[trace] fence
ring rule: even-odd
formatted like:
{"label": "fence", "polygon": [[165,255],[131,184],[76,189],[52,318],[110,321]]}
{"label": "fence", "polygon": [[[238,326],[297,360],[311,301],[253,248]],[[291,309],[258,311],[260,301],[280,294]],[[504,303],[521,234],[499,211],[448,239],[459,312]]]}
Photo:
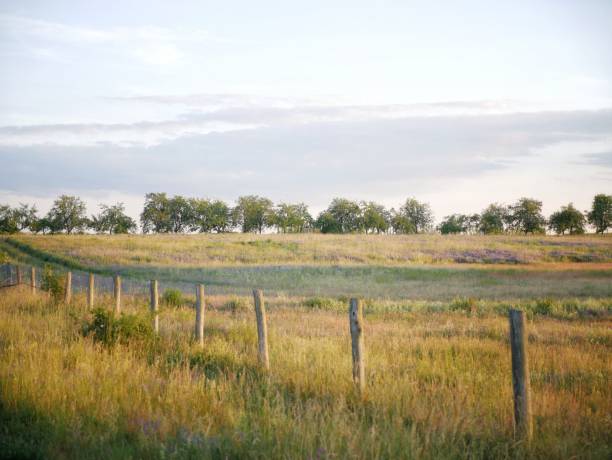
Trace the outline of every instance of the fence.
{"label": "fence", "polygon": [[[64,278],[64,302],[68,304],[72,301],[72,295],[75,290],[86,293],[88,309],[94,308],[96,300],[96,292],[113,292],[114,308],[117,313],[121,312],[123,295],[148,295],[152,317],[154,333],[159,334],[159,280],[142,281],[128,278],[124,279],[118,275],[112,277],[80,272],[66,272]],[[530,381],[526,347],[525,316],[523,311],[512,309],[509,313],[509,338],[511,353],[515,432],[519,438],[529,442],[533,435]],[[361,394],[366,393],[366,380],[363,307],[362,300],[351,298],[348,306],[352,359],[352,377],[357,391]],[[0,289],[12,287],[26,286],[33,292],[38,292],[42,285],[42,275],[36,267],[5,265],[0,266]],[[268,347],[267,320],[265,303],[262,291],[254,288],[253,295],[258,341],[258,357],[260,364],[266,371],[270,370]],[[174,288],[186,293],[186,286],[191,286],[191,293],[196,293],[194,324],[194,337],[199,346],[204,346],[204,325],[206,302],[204,284],[170,283]]]}

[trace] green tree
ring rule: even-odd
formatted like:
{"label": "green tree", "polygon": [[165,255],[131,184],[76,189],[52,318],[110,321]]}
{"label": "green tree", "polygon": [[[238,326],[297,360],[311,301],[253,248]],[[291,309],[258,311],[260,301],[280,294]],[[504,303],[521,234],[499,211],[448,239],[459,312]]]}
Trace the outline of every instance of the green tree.
{"label": "green tree", "polygon": [[167,233],[172,231],[172,221],[171,216],[170,201],[165,193],[148,193],[145,197],[145,203],[140,218],[142,230],[145,234],[150,232],[159,233]]}
{"label": "green tree", "polygon": [[0,205],[0,233],[9,233],[7,234],[17,233],[19,230],[18,226],[13,209],[8,205]]}
{"label": "green tree", "polygon": [[37,220],[37,208],[33,205],[31,206],[27,204],[20,203],[19,207],[15,208],[12,208],[8,205],[0,205],[0,233],[16,233],[32,227]]}
{"label": "green tree", "polygon": [[334,198],[328,208],[320,214],[315,224],[322,233],[352,233],[362,231],[363,227],[363,221],[361,209],[358,203],[347,199],[339,198]]}
{"label": "green tree", "polygon": [[546,225],[546,220],[542,214],[542,202],[537,200],[523,197],[514,204],[509,207],[509,218],[510,226],[515,232],[538,234],[545,232],[544,225]]}
{"label": "green tree", "polygon": [[453,234],[468,233],[470,226],[470,217],[462,214],[453,214],[445,217],[438,227],[441,234]]}
{"label": "green tree", "polygon": [[374,233],[385,233],[390,229],[391,216],[384,206],[373,202],[364,202],[361,203],[361,212],[363,220],[363,225],[367,234],[369,232]]}
{"label": "green tree", "polygon": [[605,233],[612,225],[612,195],[599,194],[594,197],[591,210],[587,215],[588,222],[595,227],[596,233]]}
{"label": "green tree", "polygon": [[273,205],[272,201],[266,198],[253,195],[243,196],[238,198],[236,207],[232,210],[233,221],[234,225],[240,227],[243,233],[254,232],[262,233],[265,228],[273,225],[274,219]]}
{"label": "green tree", "polygon": [[88,223],[86,215],[86,207],[84,202],[80,198],[73,196],[63,195],[55,200],[52,207],[47,215],[51,232],[64,232],[70,234],[76,231],[79,232],[84,230]]}
{"label": "green tree", "polygon": [[98,233],[123,234],[135,231],[137,227],[136,222],[132,218],[125,214],[125,208],[123,203],[119,203],[110,206],[103,204],[100,205],[101,211],[97,216],[92,216],[90,223],[92,229]]}
{"label": "green tree", "polygon": [[193,225],[194,217],[194,212],[189,200],[179,195],[178,195],[171,198],[168,202],[170,225],[170,231],[174,233],[181,233],[185,231]]}
{"label": "green tree", "polygon": [[479,227],[479,231],[485,234],[500,234],[505,232],[509,217],[509,211],[507,207],[501,204],[493,203],[488,206],[485,210],[483,210],[480,216]]}
{"label": "green tree", "polygon": [[392,219],[393,228],[396,233],[422,233],[431,230],[433,223],[433,214],[430,205],[426,203],[422,203],[413,198],[408,198],[406,201],[394,215]]}
{"label": "green tree", "polygon": [[312,226],[313,222],[313,218],[308,211],[308,207],[303,203],[294,204],[280,203],[275,207],[273,220],[274,224],[281,233],[299,233],[303,232]]}
{"label": "green tree", "polygon": [[548,225],[551,230],[555,231],[556,234],[565,234],[566,230],[570,234],[583,234],[585,231],[584,227],[586,219],[582,212],[581,212],[574,207],[572,203],[567,204],[569,205],[563,207],[558,211],[554,213],[550,216]]}
{"label": "green tree", "polygon": [[213,232],[220,233],[227,232],[231,226],[231,211],[229,207],[225,202],[218,200],[213,201],[206,199],[199,199],[195,198],[189,200],[192,211],[192,221],[190,226],[190,230],[202,233],[208,233]]}

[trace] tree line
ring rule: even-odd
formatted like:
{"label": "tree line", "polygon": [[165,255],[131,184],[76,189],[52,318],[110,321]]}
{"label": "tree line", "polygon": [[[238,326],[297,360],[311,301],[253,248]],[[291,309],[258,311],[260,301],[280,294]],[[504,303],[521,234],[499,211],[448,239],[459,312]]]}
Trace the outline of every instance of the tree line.
{"label": "tree line", "polygon": [[[315,219],[304,203],[274,203],[268,198],[252,195],[239,197],[233,207],[223,201],[185,197],[178,195],[170,197],[165,193],[150,193],[145,196],[145,203],[140,218],[140,228],[143,233],[222,233],[235,231],[259,233],[272,230],[282,233],[318,232],[323,233],[377,233],[416,234],[436,231],[445,234],[544,234],[547,229],[557,234],[584,234],[588,224],[598,233],[605,233],[612,226],[612,195],[599,194],[594,197],[590,210],[582,212],[570,203],[546,218],[542,213],[542,202],[531,198],[522,198],[510,205],[492,203],[479,214],[453,214],[446,217],[434,228],[434,216],[430,205],[409,197],[398,209],[388,209],[379,203],[336,198]],[[82,233],[86,231],[113,234],[138,232],[139,227],[136,221],[126,214],[123,203],[99,205],[99,213],[88,217],[85,203],[78,196],[62,195],[55,200],[49,212],[39,217],[36,205],[20,204],[17,208],[0,204],[0,233],[16,233],[27,230],[36,233]]]}

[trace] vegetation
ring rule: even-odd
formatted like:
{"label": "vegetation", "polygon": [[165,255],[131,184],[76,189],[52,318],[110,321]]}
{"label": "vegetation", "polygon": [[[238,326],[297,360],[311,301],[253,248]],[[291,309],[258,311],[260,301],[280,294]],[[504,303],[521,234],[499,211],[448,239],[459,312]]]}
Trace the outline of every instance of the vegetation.
{"label": "vegetation", "polygon": [[596,233],[605,233],[612,225],[612,195],[598,194],[594,198],[591,211],[587,214],[588,222],[595,227]]}
{"label": "vegetation", "polygon": [[549,220],[549,225],[550,229],[554,230],[556,234],[564,235],[566,231],[571,235],[581,234],[585,233],[585,216],[571,204],[570,202],[568,205],[561,208],[561,210],[552,214]]}

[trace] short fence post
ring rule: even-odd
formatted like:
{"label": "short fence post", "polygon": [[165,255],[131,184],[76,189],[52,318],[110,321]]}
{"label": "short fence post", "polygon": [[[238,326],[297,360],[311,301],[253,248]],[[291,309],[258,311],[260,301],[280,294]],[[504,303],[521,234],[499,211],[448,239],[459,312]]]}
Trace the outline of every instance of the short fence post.
{"label": "short fence post", "polygon": [[115,309],[115,313],[119,314],[121,311],[121,278],[119,275],[115,275],[114,278],[114,289]]}
{"label": "short fence post", "polygon": [[31,269],[30,281],[31,291],[34,295],[36,292],[36,270],[34,266],[32,266]]}
{"label": "short fence post", "polygon": [[269,364],[268,345],[267,336],[267,323],[265,306],[262,291],[256,288],[253,292],[257,324],[258,340],[258,352],[259,360],[266,370],[269,370],[270,365]]}
{"label": "short fence post", "polygon": [[513,394],[514,398],[514,414],[516,434],[527,441],[531,440],[533,432],[532,419],[529,369],[526,351],[525,328],[525,316],[523,311],[519,310],[511,309],[509,313],[512,369]]}
{"label": "short fence post", "polygon": [[21,285],[22,283],[22,275],[21,268],[18,264],[16,267],[16,275],[17,285]]}
{"label": "short fence post", "polygon": [[195,332],[195,336],[197,341],[200,346],[203,346],[204,342],[204,327],[205,305],[205,292],[203,284],[198,284],[196,288],[196,311]]}
{"label": "short fence post", "polygon": [[94,293],[95,285],[94,276],[91,272],[89,275],[87,297],[88,309],[92,309],[94,305]]}
{"label": "short fence post", "polygon": [[159,324],[158,305],[159,301],[158,292],[158,284],[157,280],[150,280],[150,309],[153,316],[153,327],[156,334],[159,332]]}
{"label": "short fence post", "polygon": [[65,284],[64,301],[66,305],[70,304],[72,296],[72,275],[70,271],[66,273]]}
{"label": "short fence post", "polygon": [[353,298],[354,299],[350,299],[349,314],[350,329],[352,345],[353,379],[359,390],[362,393],[365,389],[365,378],[364,355],[364,344],[362,332],[363,330],[363,310],[361,301]]}

